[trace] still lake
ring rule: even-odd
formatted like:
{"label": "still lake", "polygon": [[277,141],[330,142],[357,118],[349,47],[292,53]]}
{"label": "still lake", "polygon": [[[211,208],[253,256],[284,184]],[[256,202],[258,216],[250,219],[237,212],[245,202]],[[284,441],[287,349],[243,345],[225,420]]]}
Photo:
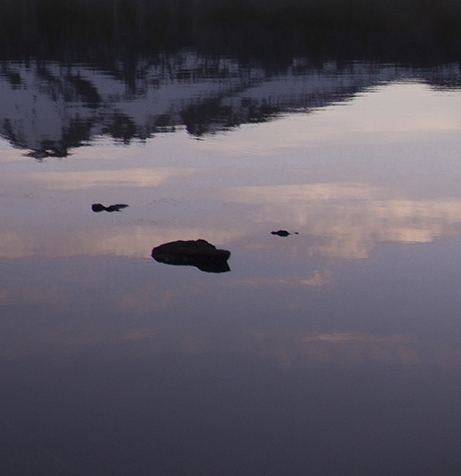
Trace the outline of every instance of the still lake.
{"label": "still lake", "polygon": [[[256,63],[243,65],[229,57],[208,58],[188,49],[136,65],[133,82],[88,64],[6,61],[0,67],[0,211],[0,296],[1,466],[7,475],[150,476],[460,475],[461,468],[461,144],[461,69],[458,62],[422,67],[361,61],[320,63],[299,56],[281,71],[268,71]],[[153,248],[168,242],[201,239],[230,252],[228,272],[202,272],[198,267],[161,264],[150,257]],[[118,212],[93,212],[94,203],[129,205]],[[278,229],[290,232],[288,236],[273,235]]]}

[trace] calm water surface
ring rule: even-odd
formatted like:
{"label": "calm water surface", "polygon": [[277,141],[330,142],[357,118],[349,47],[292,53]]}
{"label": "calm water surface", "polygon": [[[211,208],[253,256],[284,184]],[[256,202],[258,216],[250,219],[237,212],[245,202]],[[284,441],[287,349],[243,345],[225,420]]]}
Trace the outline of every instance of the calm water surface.
{"label": "calm water surface", "polygon": [[[461,472],[461,343],[461,71],[457,63],[424,70],[389,64],[358,63],[313,65],[299,58],[285,72],[269,74],[252,64],[244,67],[228,58],[210,61],[187,51],[152,64],[139,64],[137,80],[131,87],[115,76],[86,65],[3,63],[0,87],[2,140],[0,144],[0,293],[1,465],[8,475],[158,476],[429,475],[456,476]],[[152,260],[151,249],[169,241],[202,239],[231,252],[229,273],[207,273],[191,266],[170,266]],[[92,212],[93,203],[130,205],[119,212]],[[287,238],[271,234],[278,229],[290,232]]]}

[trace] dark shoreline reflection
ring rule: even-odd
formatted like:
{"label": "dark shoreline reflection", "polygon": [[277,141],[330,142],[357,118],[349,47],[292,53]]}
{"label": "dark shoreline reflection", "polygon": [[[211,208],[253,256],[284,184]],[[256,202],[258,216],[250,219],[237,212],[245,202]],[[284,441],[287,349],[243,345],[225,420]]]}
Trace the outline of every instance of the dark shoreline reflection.
{"label": "dark shoreline reflection", "polygon": [[272,72],[257,61],[246,64],[229,57],[210,57],[191,50],[185,50],[172,54],[163,54],[154,59],[144,59],[133,65],[136,77],[130,84],[118,75],[116,70],[109,71],[92,64],[72,64],[40,61],[18,62],[7,61],[0,64],[0,134],[15,147],[29,151],[26,155],[42,160],[48,158],[65,158],[71,149],[89,144],[96,136],[107,136],[122,144],[127,144],[134,140],[145,140],[159,133],[172,132],[183,127],[193,136],[198,137],[232,129],[244,124],[264,122],[286,113],[300,111],[307,112],[353,98],[358,92],[392,81],[419,81],[438,89],[461,88],[461,68],[459,63],[441,64],[431,69],[406,65],[394,65],[372,62],[358,62],[344,63],[325,59],[322,63],[306,57],[296,57],[277,72]]}
{"label": "dark shoreline reflection", "polygon": [[183,127],[195,137],[231,129],[242,124],[266,121],[284,113],[321,107],[353,97],[357,92],[384,82],[402,79],[423,81],[434,87],[460,87],[461,4],[454,0],[439,2],[412,0],[294,0],[283,2],[276,0],[243,2],[236,0],[96,0],[92,2],[77,0],[0,0],[0,134],[18,148],[28,150],[28,155],[40,160],[48,158],[65,158],[73,148],[88,144],[95,136],[104,135],[124,144]]}
{"label": "dark shoreline reflection", "polygon": [[185,47],[194,48],[203,53],[226,54],[244,58],[255,57],[264,58],[269,64],[274,57],[289,57],[295,52],[310,55],[363,59],[370,58],[393,62],[409,58],[413,61],[431,62],[459,58],[461,19],[461,4],[456,0],[433,1],[421,0],[261,0],[108,0],[66,0],[0,0],[0,58],[17,60],[35,57],[67,61],[116,62],[123,58],[127,66],[132,60],[136,63],[141,56],[151,55],[154,50],[174,51]]}

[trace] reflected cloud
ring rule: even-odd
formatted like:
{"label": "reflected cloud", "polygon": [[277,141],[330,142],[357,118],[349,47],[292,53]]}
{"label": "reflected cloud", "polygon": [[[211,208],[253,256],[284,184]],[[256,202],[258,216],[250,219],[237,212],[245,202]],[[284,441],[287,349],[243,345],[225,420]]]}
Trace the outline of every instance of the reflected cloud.
{"label": "reflected cloud", "polygon": [[250,206],[257,223],[273,222],[278,219],[280,223],[289,223],[300,232],[299,236],[291,237],[287,245],[295,254],[333,258],[362,259],[369,257],[372,250],[380,243],[428,243],[439,237],[459,234],[461,222],[461,199],[414,200],[394,198],[391,190],[375,188],[365,184],[338,184],[288,185],[265,187],[241,187],[227,192],[227,200]]}
{"label": "reflected cloud", "polygon": [[27,175],[30,180],[49,189],[64,191],[69,191],[84,190],[94,188],[115,187],[156,187],[171,181],[176,177],[189,177],[197,173],[197,170],[192,168],[138,168],[118,170],[91,170],[75,172],[71,171],[59,172],[34,173]]}
{"label": "reflected cloud", "polygon": [[[381,364],[402,366],[406,367],[423,366],[430,364],[453,367],[461,367],[461,352],[441,345],[429,346],[412,337],[405,335],[392,335],[388,336],[353,333],[337,333],[325,334],[320,333],[316,334],[308,334],[299,338],[300,346],[300,351],[310,363],[332,363],[345,367],[368,364]],[[286,364],[286,355],[283,360]]]}
{"label": "reflected cloud", "polygon": [[[387,336],[356,333],[335,333],[329,334],[315,333],[298,336],[294,335],[283,336],[261,331],[251,334],[238,336],[234,341],[228,343],[222,351],[239,353],[244,352],[250,352],[274,361],[279,365],[286,368],[295,367],[315,367],[327,365],[342,368],[355,368],[363,366],[395,366],[408,368],[423,367],[429,365],[433,365],[441,367],[461,368],[461,350],[444,344],[437,344],[425,343],[407,335],[393,335]],[[180,350],[186,353],[206,353],[217,349],[217,345],[212,341],[212,337],[205,334],[197,335],[193,332],[185,335],[177,336],[176,342]],[[157,345],[153,346],[158,349]]]}
{"label": "reflected cloud", "polygon": [[[116,316],[121,313],[122,318],[108,321],[95,314],[82,319],[78,304],[81,300],[80,289],[70,289],[63,293],[56,290],[48,291],[46,283],[37,287],[25,287],[20,290],[6,288],[0,291],[0,307],[38,305],[32,317],[26,312],[20,319],[22,326],[20,332],[13,332],[7,319],[0,323],[1,356],[31,355],[44,349],[60,348],[62,352],[80,352],[82,347],[95,344],[101,350],[115,344],[117,354],[123,351],[146,355],[155,355],[176,353],[190,355],[215,353],[251,355],[271,361],[283,368],[316,367],[329,366],[346,369],[368,366],[392,366],[410,368],[433,366],[447,368],[461,368],[461,349],[445,343],[427,341],[405,334],[384,335],[358,332],[306,332],[289,321],[283,329],[271,330],[271,322],[249,320],[247,325],[229,327],[229,323],[211,316],[196,316],[194,310],[197,296],[202,300],[213,291],[209,283],[189,282],[184,286],[159,281],[156,285],[121,291],[115,295],[93,293],[93,298],[105,309],[112,305]],[[330,274],[315,271],[310,279],[279,279],[230,281],[228,285],[258,286],[267,288],[272,294],[274,286],[279,289],[284,286],[316,286],[319,279],[330,279]],[[179,317],[185,312],[188,318],[171,319],[172,308]],[[118,344],[136,343],[134,347],[118,348]],[[37,311],[41,307],[46,310],[46,318]],[[48,321],[50,310],[55,317]],[[211,286],[226,286],[222,283]],[[67,325],[56,325],[61,321]],[[69,322],[73,323],[69,333]],[[70,312],[75,308],[77,313]]]}
{"label": "reflected cloud", "polygon": [[311,334],[299,338],[302,348],[301,352],[305,355],[310,362],[341,364],[345,367],[376,362],[391,365],[413,366],[425,363],[424,351],[416,339],[406,336],[399,335],[389,336],[379,336],[363,334],[343,333],[335,333],[331,334]]}
{"label": "reflected cloud", "polygon": [[[182,226],[169,226],[168,204],[158,204],[154,212],[150,210],[145,212],[159,217],[161,225],[156,222],[140,224],[129,215],[123,215],[125,222],[109,223],[96,214],[92,223],[79,228],[66,221],[58,225],[51,219],[35,224],[20,216],[6,218],[4,231],[0,231],[0,257],[12,259],[28,257],[58,257],[111,255],[133,257],[147,257],[153,247],[179,239],[194,240],[205,237],[209,241],[233,250],[243,249],[247,253],[276,251],[288,257],[321,257],[331,259],[367,259],[375,247],[382,243],[428,243],[447,236],[458,236],[461,230],[461,200],[456,198],[413,200],[395,197],[394,191],[373,187],[366,184],[324,184],[247,187],[233,187],[221,190],[211,189],[194,190],[177,215],[173,215],[175,221],[184,221]],[[300,232],[281,240],[271,235],[269,230],[274,229],[274,224],[289,224],[289,228]],[[205,204],[215,201],[221,204],[210,209]],[[315,282],[323,282],[325,278],[318,276]],[[34,225],[33,232],[27,231]],[[194,223],[202,223],[198,228]],[[50,234],[50,226],[55,232]]]}
{"label": "reflected cloud", "polygon": [[[415,339],[405,336],[376,336],[363,334],[337,333],[333,334],[310,334],[300,338],[300,350],[309,363],[333,363],[346,367],[376,362],[391,365],[413,366],[424,363],[421,352]],[[286,364],[286,355],[284,358]]]}
{"label": "reflected cloud", "polygon": [[62,234],[58,231],[57,236],[51,237],[45,229],[32,236],[26,236],[21,232],[7,231],[0,234],[0,258],[17,259],[29,257],[52,258],[60,258],[76,256],[116,256],[136,258],[150,257],[153,245],[160,244],[164,242],[172,241],[180,235],[188,239],[195,239],[200,236],[209,236],[214,242],[221,243],[229,241],[234,237],[231,232],[223,230],[168,228],[159,230],[156,226],[139,226],[122,225],[118,226],[102,226],[98,229],[80,230]]}
{"label": "reflected cloud", "polygon": [[156,334],[155,330],[150,329],[146,328],[144,329],[137,329],[129,330],[122,338],[122,340],[129,341],[140,341],[148,339],[152,339]]}
{"label": "reflected cloud", "polygon": [[18,304],[47,305],[57,309],[64,310],[72,303],[75,298],[71,292],[66,292],[32,288],[22,287],[19,289],[10,289],[6,288],[0,290],[0,306],[8,306]]}
{"label": "reflected cloud", "polygon": [[[461,352],[459,348],[448,344],[422,341],[408,335],[376,335],[361,333],[312,333],[304,334],[272,332],[262,328],[249,330],[244,328],[240,333],[228,333],[224,327],[214,325],[208,328],[192,323],[182,322],[180,326],[164,324],[153,327],[136,327],[135,321],[132,327],[115,333],[103,328],[94,328],[90,334],[84,330],[76,331],[70,339],[68,333],[57,330],[35,336],[33,340],[27,335],[29,347],[17,347],[11,342],[1,351],[2,355],[23,355],[32,354],[44,346],[56,346],[64,352],[78,352],[82,346],[95,345],[105,348],[109,345],[115,345],[117,354],[125,352],[141,355],[159,355],[166,354],[203,355],[219,353],[231,355],[245,354],[271,361],[281,368],[289,369],[329,367],[340,369],[355,369],[363,367],[379,367],[386,366],[408,368],[423,368],[429,366],[461,369]],[[127,306],[127,311],[139,309],[136,303],[134,308]],[[119,347],[134,342],[135,346]]]}
{"label": "reflected cloud", "polygon": [[263,204],[274,203],[282,205],[289,204],[296,201],[312,201],[353,199],[366,200],[375,199],[384,195],[384,191],[366,184],[360,183],[317,183],[315,184],[283,185],[267,186],[245,186],[226,190],[226,197],[229,201],[250,204]]}
{"label": "reflected cloud", "polygon": [[169,289],[163,290],[156,286],[150,286],[135,291],[127,292],[122,291],[117,298],[118,306],[123,312],[142,314],[148,314],[155,310],[163,310],[168,309],[175,300],[181,296],[182,292],[178,289]]}
{"label": "reflected cloud", "polygon": [[264,287],[274,287],[278,288],[283,287],[302,287],[306,286],[313,287],[320,287],[332,284],[333,280],[333,274],[327,270],[315,270],[310,277],[306,278],[295,277],[285,278],[259,278],[239,280],[229,280],[222,284],[224,286],[241,286]]}
{"label": "reflected cloud", "polygon": [[301,284],[304,284],[308,286],[317,287],[322,287],[331,284],[333,280],[333,276],[331,272],[326,270],[315,270],[313,274],[310,278],[301,280]]}

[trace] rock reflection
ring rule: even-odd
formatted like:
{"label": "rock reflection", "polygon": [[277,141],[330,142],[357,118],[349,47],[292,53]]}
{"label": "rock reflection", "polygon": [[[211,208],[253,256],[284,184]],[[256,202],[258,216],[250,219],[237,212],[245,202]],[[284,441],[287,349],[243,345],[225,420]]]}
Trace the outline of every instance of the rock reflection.
{"label": "rock reflection", "polygon": [[187,266],[192,266],[196,267],[202,271],[213,273],[221,273],[231,271],[227,262],[230,256],[230,252],[226,250],[218,249],[203,239],[184,241],[181,240],[164,244],[154,248],[152,251],[152,257],[158,262],[172,265]]}

